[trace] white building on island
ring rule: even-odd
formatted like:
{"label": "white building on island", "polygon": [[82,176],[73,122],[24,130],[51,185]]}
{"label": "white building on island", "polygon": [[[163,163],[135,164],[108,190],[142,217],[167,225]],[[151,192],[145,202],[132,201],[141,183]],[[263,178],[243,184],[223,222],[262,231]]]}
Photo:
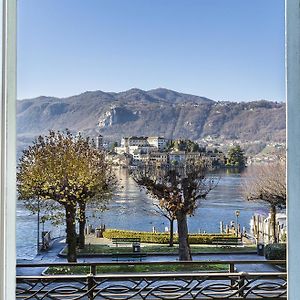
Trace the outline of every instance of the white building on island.
{"label": "white building on island", "polygon": [[163,137],[155,136],[149,137],[139,136],[141,137],[135,136],[131,136],[129,137],[123,137],[121,141],[121,145],[120,147],[116,147],[115,150],[118,154],[126,153],[127,154],[133,154],[133,152],[139,149],[146,153],[149,153],[153,151],[162,151],[166,148],[168,140]]}

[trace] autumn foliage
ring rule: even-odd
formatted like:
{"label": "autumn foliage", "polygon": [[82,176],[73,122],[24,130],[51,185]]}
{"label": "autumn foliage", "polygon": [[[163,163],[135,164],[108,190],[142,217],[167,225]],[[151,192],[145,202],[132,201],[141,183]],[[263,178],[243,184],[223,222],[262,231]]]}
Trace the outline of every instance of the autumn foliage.
{"label": "autumn foliage", "polygon": [[53,203],[58,204],[65,210],[66,229],[68,249],[68,261],[76,261],[77,257],[76,252],[76,215],[79,215],[79,220],[85,224],[85,207],[88,202],[98,200],[106,193],[110,190],[110,183],[113,182],[109,165],[105,161],[105,157],[104,153],[95,148],[90,140],[80,135],[73,136],[70,131],[66,130],[65,132],[59,132],[49,131],[48,136],[39,136],[29,148],[24,151],[18,166],[17,179],[17,186],[19,198],[26,202],[28,207],[33,200],[38,198],[43,204],[43,206],[51,210]]}

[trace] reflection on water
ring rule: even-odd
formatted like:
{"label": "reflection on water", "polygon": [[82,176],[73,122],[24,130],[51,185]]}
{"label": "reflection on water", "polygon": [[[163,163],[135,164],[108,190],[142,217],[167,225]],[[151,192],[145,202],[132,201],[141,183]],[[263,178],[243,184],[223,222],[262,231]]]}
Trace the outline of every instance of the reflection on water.
{"label": "reflection on water", "polygon": [[[190,232],[219,232],[219,225],[221,220],[226,224],[235,219],[235,210],[240,210],[239,224],[249,230],[249,222],[251,217],[254,213],[267,214],[269,208],[261,202],[254,202],[243,199],[241,189],[244,178],[240,173],[225,171],[220,174],[221,179],[217,187],[211,191],[207,198],[200,201],[199,206],[194,216],[190,217],[188,220]],[[108,206],[108,211],[88,213],[88,222],[96,227],[103,223],[108,228],[129,229],[134,230],[151,231],[154,225],[158,231],[163,231],[169,222],[163,217],[153,214],[153,199],[142,189],[136,185],[125,169],[117,169],[117,175],[120,180],[120,187]],[[22,207],[22,203],[18,203],[17,210],[17,254],[19,258],[29,258],[35,256],[36,251],[37,217],[32,215]],[[55,235],[63,234],[64,228],[55,228]],[[45,224],[45,230],[53,229],[50,224]]]}

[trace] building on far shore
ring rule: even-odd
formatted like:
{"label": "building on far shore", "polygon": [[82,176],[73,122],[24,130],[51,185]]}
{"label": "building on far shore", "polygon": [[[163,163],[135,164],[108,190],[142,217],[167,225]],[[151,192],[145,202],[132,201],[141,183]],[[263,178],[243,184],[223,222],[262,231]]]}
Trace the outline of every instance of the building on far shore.
{"label": "building on far shore", "polygon": [[186,161],[186,152],[184,151],[173,151],[169,153],[169,161],[170,163],[174,163],[178,164],[183,163]]}
{"label": "building on far shore", "polygon": [[149,161],[150,163],[154,163],[158,165],[166,164],[169,163],[169,154],[166,152],[151,152],[149,155]]}
{"label": "building on far shore", "polygon": [[179,165],[191,161],[189,162],[205,161],[209,167],[217,167],[225,165],[225,157],[223,153],[218,151],[207,151],[203,148],[199,151],[190,152],[186,150],[185,151],[173,150],[172,149],[167,150],[169,142],[167,139],[157,136],[148,137],[140,136],[142,137],[133,136],[129,137],[123,137],[121,141],[121,146],[114,148],[114,152],[120,157],[120,165],[124,165],[124,154],[126,158],[129,166],[136,166],[144,164],[157,164],[155,165],[174,164]]}
{"label": "building on far shore", "polygon": [[155,136],[151,136],[153,137],[148,137],[147,140],[150,145],[157,148],[160,151],[164,151],[166,148],[168,141],[168,139],[166,139],[163,137]]}
{"label": "building on far shore", "polygon": [[168,140],[163,137],[156,136],[150,137],[139,136],[141,137],[134,136],[130,136],[132,137],[123,137],[121,141],[121,146],[115,148],[115,152],[119,154],[120,154],[124,153],[133,155],[134,151],[139,150],[137,149],[142,149],[143,152],[148,153],[155,151],[164,151],[166,148],[168,141]]}
{"label": "building on far shore", "polygon": [[100,150],[103,149],[103,136],[100,134],[99,134],[96,139],[96,148]]}

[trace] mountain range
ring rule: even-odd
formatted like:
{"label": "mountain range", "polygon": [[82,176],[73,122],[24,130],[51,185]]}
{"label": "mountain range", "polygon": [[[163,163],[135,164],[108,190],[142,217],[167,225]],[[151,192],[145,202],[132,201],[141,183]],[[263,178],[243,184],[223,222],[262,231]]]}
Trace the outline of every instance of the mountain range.
{"label": "mountain range", "polygon": [[244,141],[255,141],[253,140],[280,142],[285,140],[285,103],[280,103],[263,100],[248,102],[228,102],[216,101],[203,97],[186,94],[162,88],[146,91],[134,88],[127,91],[117,93],[113,92],[91,91],[65,98],[47,97],[43,96],[31,99],[17,100],[17,125],[18,147],[21,148],[30,143],[34,136],[46,133],[49,129],[60,130],[67,128],[75,132],[79,131],[90,136],[95,136],[100,133],[108,140],[120,140],[122,136],[139,135],[160,135],[169,138],[185,138],[196,140],[209,136],[220,137],[226,140],[238,139]]}

